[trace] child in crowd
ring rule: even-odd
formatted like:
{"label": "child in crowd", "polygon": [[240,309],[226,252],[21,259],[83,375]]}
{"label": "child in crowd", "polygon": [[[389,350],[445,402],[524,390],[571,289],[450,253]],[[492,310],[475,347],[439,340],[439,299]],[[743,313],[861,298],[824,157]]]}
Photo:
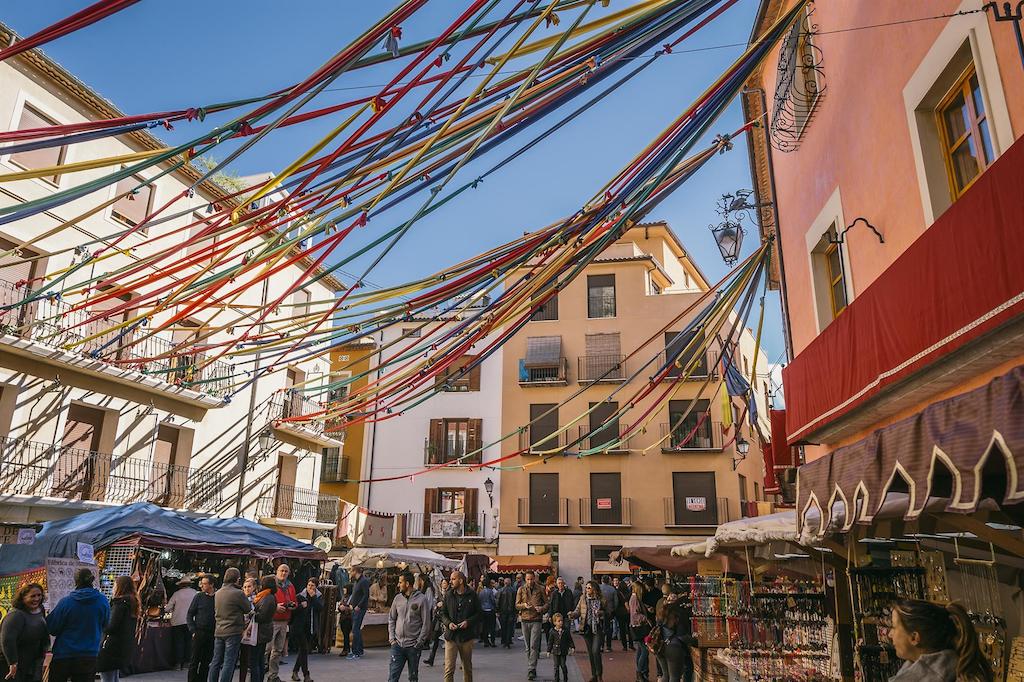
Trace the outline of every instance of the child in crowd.
{"label": "child in crowd", "polygon": [[548,651],[552,656],[554,664],[554,676],[555,682],[568,682],[567,657],[574,654],[575,650],[571,634],[565,624],[562,614],[556,612],[551,618],[552,628],[548,642]]}

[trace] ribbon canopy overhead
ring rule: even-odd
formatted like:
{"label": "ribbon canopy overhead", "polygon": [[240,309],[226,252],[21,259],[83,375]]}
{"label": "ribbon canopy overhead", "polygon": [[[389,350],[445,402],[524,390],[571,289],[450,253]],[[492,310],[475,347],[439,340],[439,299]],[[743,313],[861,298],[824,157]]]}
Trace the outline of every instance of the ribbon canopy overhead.
{"label": "ribbon canopy overhead", "polygon": [[813,534],[833,525],[834,509],[845,508],[841,531],[848,531],[855,522],[869,522],[876,517],[889,493],[905,493],[908,497],[904,519],[918,518],[932,499],[946,499],[945,512],[974,513],[984,499],[991,498],[1003,505],[1024,502],[1024,366],[1020,366],[974,390],[928,406],[924,411],[879,430],[865,438],[800,467],[798,471],[798,496],[799,524]]}

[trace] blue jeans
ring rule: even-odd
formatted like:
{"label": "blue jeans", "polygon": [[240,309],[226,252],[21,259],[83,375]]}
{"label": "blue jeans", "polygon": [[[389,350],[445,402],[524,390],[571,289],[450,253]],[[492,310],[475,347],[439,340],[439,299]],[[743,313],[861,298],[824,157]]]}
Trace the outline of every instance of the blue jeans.
{"label": "blue jeans", "polygon": [[238,659],[242,634],[225,637],[215,637],[213,658],[210,665],[208,682],[230,682],[234,674],[236,664]]}
{"label": "blue jeans", "polygon": [[398,644],[394,644],[391,648],[391,653],[388,682],[398,682],[402,672],[407,662],[409,670],[409,682],[417,682],[418,678],[418,668],[421,651],[418,647],[403,647]]}
{"label": "blue jeans", "polygon": [[636,641],[636,665],[635,663],[636,671],[646,678],[649,674],[649,651],[645,642],[641,640]]}
{"label": "blue jeans", "polygon": [[362,656],[364,652],[363,638],[361,633],[362,623],[365,616],[365,608],[360,608],[353,611],[352,622],[352,647],[351,652],[353,655]]}

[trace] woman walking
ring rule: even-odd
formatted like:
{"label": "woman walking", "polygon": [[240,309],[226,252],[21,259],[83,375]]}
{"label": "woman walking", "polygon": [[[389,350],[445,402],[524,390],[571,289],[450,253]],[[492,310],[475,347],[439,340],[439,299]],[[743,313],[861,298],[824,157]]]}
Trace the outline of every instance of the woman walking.
{"label": "woman walking", "polygon": [[318,589],[316,578],[309,578],[305,589],[296,595],[296,607],[292,614],[291,628],[294,633],[294,641],[298,649],[298,653],[291,677],[292,682],[299,682],[298,674],[301,669],[304,682],[313,682],[308,667],[308,658],[310,650],[314,647],[318,638],[320,614],[322,607],[322,596]]}
{"label": "woman walking", "polygon": [[902,600],[893,604],[891,638],[897,656],[906,662],[889,682],[992,682],[993,674],[989,663],[979,649],[977,633],[966,611],[957,603],[944,605],[918,600]]}
{"label": "woman walking", "polygon": [[[239,650],[238,664],[239,670],[239,682],[246,682],[250,670],[252,666],[251,656],[254,645],[244,644],[247,638],[246,634],[252,626],[251,619],[243,634]],[[250,576],[245,579],[242,589],[243,593],[252,605],[254,595],[256,591],[256,578]],[[253,682],[259,682],[259,681],[253,678]]]}
{"label": "woman walking", "polygon": [[578,618],[582,626],[583,637],[586,643],[591,674],[588,682],[603,682],[603,665],[601,656],[603,645],[603,634],[605,630],[605,620],[607,616],[607,603],[601,593],[600,585],[596,581],[592,580],[585,584],[584,592],[572,617]]}
{"label": "woman walking", "polygon": [[50,643],[43,607],[44,596],[42,586],[36,583],[32,583],[20,588],[12,601],[12,607],[0,625],[0,649],[9,666],[3,677],[16,682],[39,682],[43,676],[43,662]]}
{"label": "woman walking", "polygon": [[440,585],[439,593],[435,596],[433,617],[432,622],[433,627],[432,642],[429,657],[424,661],[426,665],[433,667],[437,650],[442,639],[443,629],[443,625],[440,618],[440,613],[443,608],[445,596],[449,588],[449,580],[443,579]]}
{"label": "woman walking", "polygon": [[97,661],[97,669],[100,673],[102,682],[118,682],[120,670],[129,662],[132,649],[132,643],[140,610],[140,603],[135,584],[129,576],[120,576],[115,580],[111,608],[110,621],[104,630],[104,636]]}
{"label": "woman walking", "polygon": [[684,608],[684,604],[677,591],[670,589],[668,595],[659,601],[656,614],[656,626],[660,628],[661,639],[663,643],[657,658],[663,675],[664,682],[693,682],[693,665],[690,644],[692,640],[691,619]]}
{"label": "woman walking", "polygon": [[341,589],[341,596],[338,603],[338,627],[342,634],[343,642],[343,648],[339,656],[344,658],[350,654],[351,636],[353,624],[352,617],[353,613],[352,608],[349,603],[352,593],[352,584],[346,584]]}
{"label": "woman walking", "polygon": [[276,593],[277,589],[277,582],[274,575],[266,575],[260,582],[260,591],[253,596],[252,601],[254,608],[253,624],[257,629],[256,645],[251,647],[249,662],[249,673],[251,682],[262,682],[265,673],[266,653],[267,646],[273,638],[273,617],[277,609]]}
{"label": "woman walking", "polygon": [[632,583],[628,606],[629,625],[636,650],[635,660],[636,674],[636,682],[649,682],[649,651],[645,643],[645,639],[651,630],[650,620],[647,611],[647,607],[644,602],[645,588],[641,581],[637,580]]}

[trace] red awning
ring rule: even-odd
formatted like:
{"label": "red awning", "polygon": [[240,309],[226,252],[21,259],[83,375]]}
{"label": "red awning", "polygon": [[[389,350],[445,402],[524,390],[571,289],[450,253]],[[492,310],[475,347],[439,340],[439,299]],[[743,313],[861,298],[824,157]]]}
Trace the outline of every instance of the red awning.
{"label": "red awning", "polygon": [[867,403],[884,391],[1024,313],[1024,241],[1020,234],[1024,219],[1024,142],[1018,140],[928,229],[877,278],[783,370],[789,443],[814,442],[815,432]]}
{"label": "red awning", "polygon": [[813,507],[820,511],[819,528],[810,530],[818,534],[831,525],[834,506],[841,504],[844,514],[842,529],[847,531],[856,522],[869,522],[875,517],[889,493],[906,493],[909,498],[904,519],[917,518],[931,500],[947,500],[944,511],[966,513],[975,511],[983,499],[991,498],[1004,505],[1024,502],[1024,458],[1015,459],[1024,453],[1024,366],[1020,366],[972,391],[929,405],[925,410],[874,432],[869,436],[798,468],[798,513],[800,527]]}

